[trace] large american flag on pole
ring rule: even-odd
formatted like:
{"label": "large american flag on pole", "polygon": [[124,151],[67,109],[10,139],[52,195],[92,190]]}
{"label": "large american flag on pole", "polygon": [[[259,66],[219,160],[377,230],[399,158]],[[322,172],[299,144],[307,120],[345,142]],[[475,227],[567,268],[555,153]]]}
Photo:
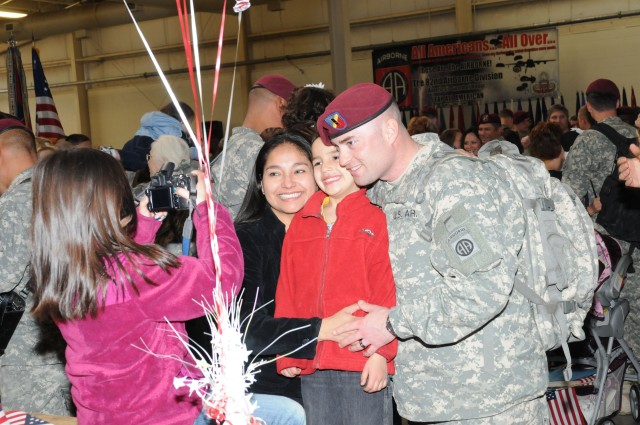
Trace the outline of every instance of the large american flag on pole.
{"label": "large american flag on pole", "polygon": [[56,141],[60,138],[64,137],[64,131],[57,112],[56,106],[48,85],[38,53],[35,47],[32,47],[32,55],[34,83],[36,98],[36,136],[42,137]]}

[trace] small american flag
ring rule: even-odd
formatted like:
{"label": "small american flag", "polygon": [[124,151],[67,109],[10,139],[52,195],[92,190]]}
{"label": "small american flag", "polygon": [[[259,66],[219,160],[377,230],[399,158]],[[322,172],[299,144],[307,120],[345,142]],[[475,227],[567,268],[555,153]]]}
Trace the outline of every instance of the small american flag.
{"label": "small american flag", "polygon": [[54,100],[51,93],[36,49],[32,47],[32,56],[34,83],[36,98],[36,136],[42,137],[56,141],[60,138],[64,137],[64,132],[57,111]]}
{"label": "small american flag", "polygon": [[0,425],[53,425],[51,423],[32,416],[22,411],[16,410],[12,410],[8,411],[0,410]]}
{"label": "small american flag", "polygon": [[586,425],[586,421],[583,415],[576,395],[575,388],[563,388],[561,389],[550,389],[546,392],[546,396],[551,420],[551,425]]}

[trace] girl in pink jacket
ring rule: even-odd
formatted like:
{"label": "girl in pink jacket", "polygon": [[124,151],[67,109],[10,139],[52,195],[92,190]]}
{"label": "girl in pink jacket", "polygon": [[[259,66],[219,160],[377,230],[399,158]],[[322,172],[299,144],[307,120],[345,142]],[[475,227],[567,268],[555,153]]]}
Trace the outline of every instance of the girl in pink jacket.
{"label": "girl in pink jacket", "polygon": [[[152,243],[165,213],[150,213],[146,199],[135,209],[134,200],[121,166],[114,158],[97,150],[78,149],[56,152],[37,165],[33,178],[32,270],[35,284],[33,313],[37,318],[54,318],[66,341],[66,371],[70,381],[79,424],[193,424],[201,409],[199,400],[173,388],[173,379],[190,373],[179,359],[193,362],[169,326],[168,320],[178,332],[184,333],[184,321],[203,315],[202,308],[193,301],[211,297],[215,278],[202,176],[198,175],[197,206],[193,215],[199,258],[175,257]],[[235,293],[242,281],[243,267],[242,252],[227,211],[219,205],[216,230],[220,247],[223,291]],[[154,356],[137,347],[146,347]]]}

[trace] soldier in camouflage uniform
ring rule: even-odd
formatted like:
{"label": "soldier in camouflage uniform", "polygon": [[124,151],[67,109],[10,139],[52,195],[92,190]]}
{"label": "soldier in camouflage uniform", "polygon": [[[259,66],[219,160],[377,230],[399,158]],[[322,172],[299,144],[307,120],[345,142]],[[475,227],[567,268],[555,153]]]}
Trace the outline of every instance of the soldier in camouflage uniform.
{"label": "soldier in camouflage uniform", "polygon": [[[563,169],[563,182],[571,187],[578,197],[585,199],[585,205],[593,205],[606,178],[613,170],[616,159],[616,147],[606,136],[597,130],[589,129],[579,135],[566,159]],[[616,114],[616,109],[620,103],[620,94],[618,88],[611,80],[599,79],[589,85],[586,92],[587,100],[587,110],[595,120],[609,125],[625,138],[638,137],[637,129],[623,122]],[[635,250],[633,254],[635,272],[628,275],[628,283],[625,287],[623,296],[631,303],[631,311],[625,323],[625,339],[636,354],[640,353],[640,250]],[[597,218],[597,213],[592,215],[595,229],[603,233],[607,233],[603,227],[594,222]],[[626,251],[629,247],[629,242],[619,241]]]}
{"label": "soldier in camouflage uniform", "polygon": [[517,147],[519,152],[523,151],[519,136],[507,127],[503,127],[501,123],[501,117],[497,114],[484,114],[480,116],[478,127],[478,134],[483,145],[495,140],[502,141],[506,140],[511,143],[516,147]]}
{"label": "soldier in camouflage uniform", "polygon": [[286,103],[295,87],[290,81],[281,75],[271,74],[262,77],[256,81],[249,94],[248,107],[242,126],[232,129],[232,135],[226,144],[226,154],[224,175],[220,176],[222,165],[222,154],[218,155],[211,163],[211,176],[215,194],[218,196],[218,201],[228,209],[233,219],[235,219],[244,198],[249,181],[252,166],[263,143],[260,133],[269,128],[282,127],[282,116],[285,109]]}
{"label": "soldier in camouflage uniform", "polygon": [[382,207],[387,215],[390,243],[390,256],[397,287],[397,307],[389,309],[360,302],[361,308],[369,313],[365,318],[344,326],[339,331],[357,331],[343,339],[341,345],[355,351],[366,348],[365,355],[370,355],[397,336],[400,340],[394,382],[394,394],[400,415],[412,421],[482,424],[546,424],[548,414],[544,394],[547,382],[546,356],[540,342],[531,336],[536,332],[529,302],[513,288],[518,262],[517,254],[524,238],[524,219],[520,200],[505,183],[481,168],[481,163],[455,157],[439,162],[449,149],[432,134],[424,134],[420,140],[413,140],[402,125],[400,111],[387,91],[376,85],[365,83],[356,85],[336,98],[317,122],[323,141],[338,146],[341,164],[350,171],[358,185],[365,186],[378,181],[370,191],[371,200]]}
{"label": "soldier in camouflage uniform", "polygon": [[[31,177],[36,158],[36,150],[33,134],[19,121],[12,119],[1,119],[0,127],[0,292],[24,290],[30,277],[28,266],[30,258],[29,230],[32,211],[32,200]],[[60,355],[52,346],[41,347],[50,351],[43,355],[36,352],[36,344],[41,342],[43,328],[38,325],[29,313],[33,304],[33,298],[30,293],[27,298],[26,309],[7,347],[5,354],[1,358],[0,380],[0,398],[3,406],[33,412],[61,415],[70,415],[71,401],[68,382]],[[52,334],[44,335],[44,340],[60,350],[62,338],[54,325]]]}

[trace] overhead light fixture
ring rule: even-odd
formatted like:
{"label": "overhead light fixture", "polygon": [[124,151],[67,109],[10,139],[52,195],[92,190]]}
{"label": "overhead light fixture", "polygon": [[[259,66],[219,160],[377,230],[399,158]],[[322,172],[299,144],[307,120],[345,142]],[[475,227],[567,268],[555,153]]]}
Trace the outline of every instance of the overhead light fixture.
{"label": "overhead light fixture", "polygon": [[0,10],[0,18],[13,19],[18,19],[26,17],[27,15],[26,13],[12,12]]}

